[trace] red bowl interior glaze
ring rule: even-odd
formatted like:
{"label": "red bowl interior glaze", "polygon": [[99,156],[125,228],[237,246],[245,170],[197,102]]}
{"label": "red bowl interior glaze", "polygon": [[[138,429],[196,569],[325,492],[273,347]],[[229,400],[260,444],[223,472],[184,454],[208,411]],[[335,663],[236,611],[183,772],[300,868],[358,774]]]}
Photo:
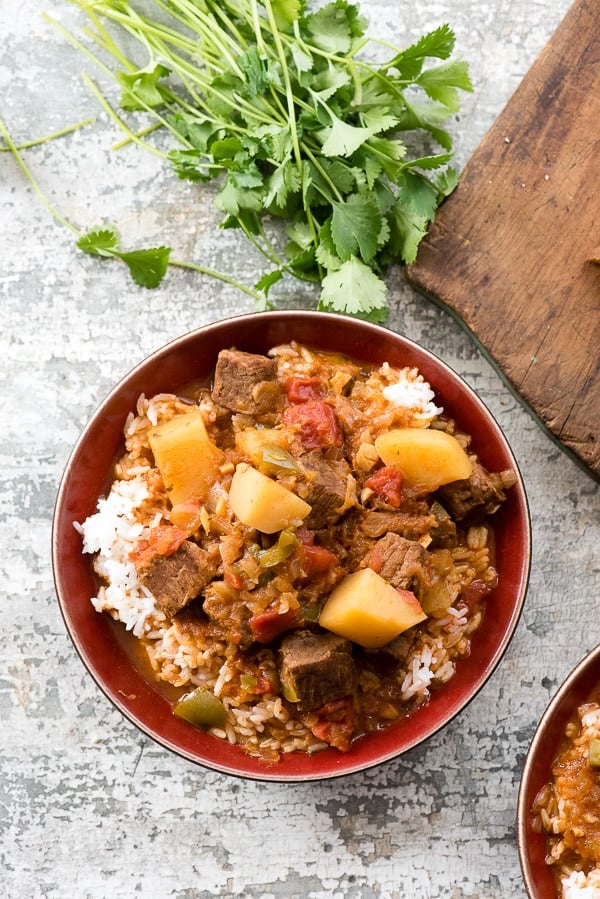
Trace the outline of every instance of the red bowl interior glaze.
{"label": "red bowl interior glaze", "polygon": [[600,643],[583,658],[567,677],[547,707],[536,729],[527,754],[522,773],[518,799],[517,822],[517,832],[520,863],[528,896],[532,899],[558,899],[552,868],[545,863],[546,836],[533,831],[531,809],[539,790],[551,780],[552,764],[557,754],[568,723],[573,717],[578,706],[587,700],[600,683]]}
{"label": "red bowl interior glaze", "polygon": [[103,692],[129,720],[160,744],[191,761],[222,772],[260,780],[295,781],[334,777],[367,768],[403,753],[429,737],[460,712],[486,682],[503,655],[519,619],[526,592],[530,561],[530,524],[525,491],[520,477],[495,521],[499,586],[490,597],[484,623],[474,639],[470,656],[458,663],[456,674],[448,684],[433,694],[429,703],[410,718],[356,742],[349,753],[327,750],[312,756],[292,752],[272,767],[174,718],[170,704],[136,661],[131,642],[113,621],[95,612],[89,600],[98,591],[89,556],[81,554],[81,541],[72,524],[94,513],[98,497],[108,492],[111,467],[122,446],[122,428],[139,395],[175,391],[195,379],[209,379],[220,349],[232,347],[251,352],[265,352],[273,346],[295,340],[317,349],[340,352],[366,363],[417,367],[436,392],[436,400],[469,434],[483,464],[490,469],[518,468],[512,453],[494,418],[466,383],[439,359],[407,339],[387,329],[351,318],[318,312],[282,311],[243,315],[203,327],[178,338],[144,360],[120,381],[94,414],[75,447],[67,465],[56,502],[53,530],[53,561],[56,590],[66,627],[84,664]]}

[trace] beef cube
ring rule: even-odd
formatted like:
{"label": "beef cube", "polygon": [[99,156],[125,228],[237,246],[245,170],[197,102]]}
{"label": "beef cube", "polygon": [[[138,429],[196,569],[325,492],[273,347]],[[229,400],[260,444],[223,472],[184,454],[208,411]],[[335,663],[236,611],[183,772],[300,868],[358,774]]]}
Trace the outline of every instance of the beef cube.
{"label": "beef cube", "polygon": [[415,539],[428,533],[436,522],[434,515],[403,512],[368,511],[364,515],[360,525],[363,533],[369,537],[379,538],[390,532],[397,533],[409,539]]}
{"label": "beef cube", "polygon": [[306,477],[306,483],[299,486],[298,493],[311,505],[312,510],[305,522],[306,526],[312,529],[319,529],[337,521],[342,513],[355,503],[355,481],[345,460],[333,461],[326,459],[320,451],[303,454],[299,461]]}
{"label": "beef cube", "polygon": [[418,597],[424,588],[431,585],[434,573],[431,564],[430,554],[419,542],[406,539],[397,534],[390,533],[376,542],[374,548],[367,554],[362,564],[372,568],[383,578],[397,588],[412,590]]}
{"label": "beef cube", "polygon": [[438,494],[441,503],[454,520],[468,524],[475,523],[496,512],[506,498],[506,491],[516,483],[516,474],[511,470],[507,470],[497,473],[490,473],[480,464],[475,461],[472,473],[468,479],[453,482],[440,488]]}
{"label": "beef cube", "polygon": [[285,637],[282,641],[279,652],[279,672],[284,696],[297,703],[300,710],[312,710],[353,693],[357,685],[357,671],[352,655],[352,646],[351,642],[335,634],[297,630]]}
{"label": "beef cube", "polygon": [[216,365],[212,393],[212,398],[217,404],[233,412],[256,414],[269,410],[275,404],[279,405],[279,399],[282,394],[276,379],[276,362],[265,356],[248,353],[232,349],[220,351]]}
{"label": "beef cube", "polygon": [[208,632],[214,638],[237,644],[240,649],[248,649],[254,641],[250,628],[251,613],[244,602],[240,598],[239,591],[223,581],[215,580],[208,586],[203,598],[202,608],[209,621]]}
{"label": "beef cube", "polygon": [[430,544],[432,548],[450,548],[456,546],[457,542],[457,529],[456,524],[452,519],[448,512],[443,508],[439,502],[435,501],[432,505],[431,510],[432,516],[435,520],[435,526],[431,528],[430,534],[432,542]]}
{"label": "beef cube", "polygon": [[198,596],[200,592],[215,576],[217,569],[217,564],[213,556],[192,541],[186,540],[181,545],[178,550],[170,555],[156,555],[152,561],[138,572],[139,580],[154,595],[156,607],[170,618]]}

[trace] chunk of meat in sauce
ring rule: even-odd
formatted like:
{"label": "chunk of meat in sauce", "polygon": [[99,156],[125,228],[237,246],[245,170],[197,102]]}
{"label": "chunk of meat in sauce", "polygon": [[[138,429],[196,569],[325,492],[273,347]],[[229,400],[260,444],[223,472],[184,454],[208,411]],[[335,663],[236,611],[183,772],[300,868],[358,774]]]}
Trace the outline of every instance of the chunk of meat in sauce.
{"label": "chunk of meat in sauce", "polygon": [[292,701],[297,702],[299,710],[312,710],[353,693],[357,685],[357,671],[352,654],[352,645],[350,641],[332,633],[319,633],[306,630],[298,630],[288,635],[282,640],[279,652],[279,672],[284,694]]}
{"label": "chunk of meat in sauce", "polygon": [[429,533],[435,523],[435,517],[429,514],[423,514],[403,512],[392,512],[368,511],[364,516],[361,522],[361,528],[364,534],[370,537],[378,538],[390,533],[396,533],[408,539],[414,539]]}
{"label": "chunk of meat in sauce", "polygon": [[495,473],[491,473],[479,463],[475,461],[472,473],[468,479],[456,481],[442,487],[438,490],[438,495],[443,506],[454,520],[466,523],[475,523],[496,512],[506,499],[506,491],[515,484],[517,479],[515,473],[510,469]]}
{"label": "chunk of meat in sauce", "polygon": [[212,394],[214,402],[230,411],[249,414],[260,414],[277,408],[283,395],[276,379],[277,370],[275,361],[264,356],[231,349],[220,351],[215,370]]}
{"label": "chunk of meat in sauce", "polygon": [[389,533],[378,541],[373,548],[364,559],[364,564],[369,566],[395,587],[403,589],[412,589],[418,597],[424,588],[431,585],[434,576],[429,553],[419,542],[406,539],[397,534]]}
{"label": "chunk of meat in sauce", "polygon": [[138,576],[142,584],[148,588],[155,598],[156,607],[170,618],[195,599],[206,586],[210,583],[217,573],[217,561],[214,555],[189,540],[185,540],[175,552],[167,556],[158,554],[149,563],[138,569]]}
{"label": "chunk of meat in sauce", "polygon": [[350,467],[345,460],[331,461],[325,458],[319,451],[303,454],[299,461],[306,476],[305,484],[300,484],[298,489],[299,495],[311,505],[312,510],[305,523],[310,529],[320,529],[337,521],[343,511],[347,511],[347,499],[353,492],[354,479],[350,476]]}
{"label": "chunk of meat in sauce", "polygon": [[239,591],[224,581],[216,581],[207,588],[204,597],[202,606],[204,614],[208,617],[208,632],[215,637],[238,645],[242,648],[247,648],[255,641],[250,626],[251,614],[246,605],[240,599]]}

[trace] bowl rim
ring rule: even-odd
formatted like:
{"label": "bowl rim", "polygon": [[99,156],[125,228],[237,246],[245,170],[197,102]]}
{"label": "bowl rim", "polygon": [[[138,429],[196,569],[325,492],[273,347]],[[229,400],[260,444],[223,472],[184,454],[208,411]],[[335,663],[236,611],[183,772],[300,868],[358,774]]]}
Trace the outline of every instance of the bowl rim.
{"label": "bowl rim", "polygon": [[[551,773],[548,768],[546,779],[538,784],[535,778],[535,762],[539,752],[545,744],[547,730],[555,721],[562,725],[553,737],[553,756],[557,753],[560,742],[564,736],[564,727],[573,716],[582,698],[577,699],[576,695],[583,686],[583,681],[588,678],[589,670],[600,666],[600,642],[585,653],[568,673],[549,701],[535,726],[525,758],[522,769],[517,798],[517,820],[516,824],[519,861],[528,899],[539,899],[540,894],[533,874],[529,851],[532,837],[545,840],[547,836],[534,833],[531,827],[531,802],[543,784],[550,781]],[[588,694],[595,685],[588,684]]]}
{"label": "bowl rim", "polygon": [[[146,355],[117,380],[88,417],[68,456],[59,484],[54,507],[51,532],[51,553],[54,584],[60,610],[67,632],[86,671],[111,704],[136,728],[160,746],[200,767],[239,778],[259,781],[296,782],[327,780],[365,771],[398,757],[427,741],[457,717],[478,695],[499,665],[508,647],[520,620],[529,584],[532,548],[532,535],[529,503],[524,481],[514,452],[494,415],[462,375],[435,353],[403,334],[379,324],[328,312],[294,309],[244,313],[208,322],[171,339]],[[444,715],[439,722],[422,734],[419,730],[399,748],[394,748],[366,759],[359,755],[354,763],[350,763],[347,754],[336,753],[336,758],[323,770],[286,771],[281,762],[276,767],[254,765],[252,758],[244,755],[239,766],[202,758],[161,734],[141,719],[126,701],[99,678],[93,663],[72,623],[61,570],[58,525],[68,494],[70,477],[79,455],[96,423],[114,399],[128,383],[182,345],[205,337],[213,331],[236,326],[257,318],[262,321],[277,319],[287,325],[299,319],[315,319],[322,327],[357,326],[364,334],[376,338],[385,334],[386,338],[410,350],[433,366],[469,397],[478,414],[487,418],[495,437],[517,476],[518,506],[523,534],[522,563],[510,618],[488,664],[481,670],[472,687],[451,713]],[[418,710],[409,717],[415,720]],[[451,680],[442,690],[447,690]]]}

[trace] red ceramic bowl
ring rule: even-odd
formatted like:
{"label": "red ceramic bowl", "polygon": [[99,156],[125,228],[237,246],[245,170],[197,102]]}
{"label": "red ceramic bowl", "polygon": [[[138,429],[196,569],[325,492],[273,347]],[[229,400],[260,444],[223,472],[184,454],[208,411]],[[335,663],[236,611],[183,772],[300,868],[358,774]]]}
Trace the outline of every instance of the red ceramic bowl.
{"label": "red ceramic bowl", "polygon": [[529,899],[557,899],[558,894],[552,868],[545,863],[546,835],[535,832],[532,826],[533,821],[532,806],[538,793],[551,779],[552,764],[557,754],[568,723],[574,716],[579,705],[586,701],[600,682],[600,644],[583,658],[566,678],[546,709],[536,729],[527,754],[522,773],[518,799],[517,824],[517,834],[520,863]]}
{"label": "red ceramic bowl", "polygon": [[265,352],[274,345],[295,340],[318,349],[340,352],[366,363],[416,366],[436,392],[437,400],[474,439],[474,445],[483,464],[491,470],[518,469],[513,454],[492,415],[462,379],[437,357],[390,330],[351,318],[318,312],[280,311],[245,315],[208,325],[176,339],[137,365],[113,390],[97,410],[78,441],[66,467],[56,505],[53,530],[53,561],[56,588],[66,627],[86,668],[106,695],[127,718],[158,743],[193,762],[226,773],[259,780],[292,781],[324,779],[359,771],[400,755],[430,737],[461,711],[487,681],[504,653],[517,624],[525,595],[530,563],[530,526],[527,503],[521,476],[495,520],[499,585],[488,601],[489,610],[473,642],[471,656],[459,662],[455,676],[412,717],[356,742],[346,755],[332,749],[313,755],[291,753],[274,767],[243,754],[241,750],[201,732],[176,719],[156,684],[144,676],[121,626],[94,611],[89,598],[98,591],[89,556],[82,555],[80,538],[72,524],[94,513],[98,497],[108,490],[112,465],[121,448],[123,424],[139,395],[175,391],[194,379],[209,379],[220,349],[234,346],[249,352]]}

